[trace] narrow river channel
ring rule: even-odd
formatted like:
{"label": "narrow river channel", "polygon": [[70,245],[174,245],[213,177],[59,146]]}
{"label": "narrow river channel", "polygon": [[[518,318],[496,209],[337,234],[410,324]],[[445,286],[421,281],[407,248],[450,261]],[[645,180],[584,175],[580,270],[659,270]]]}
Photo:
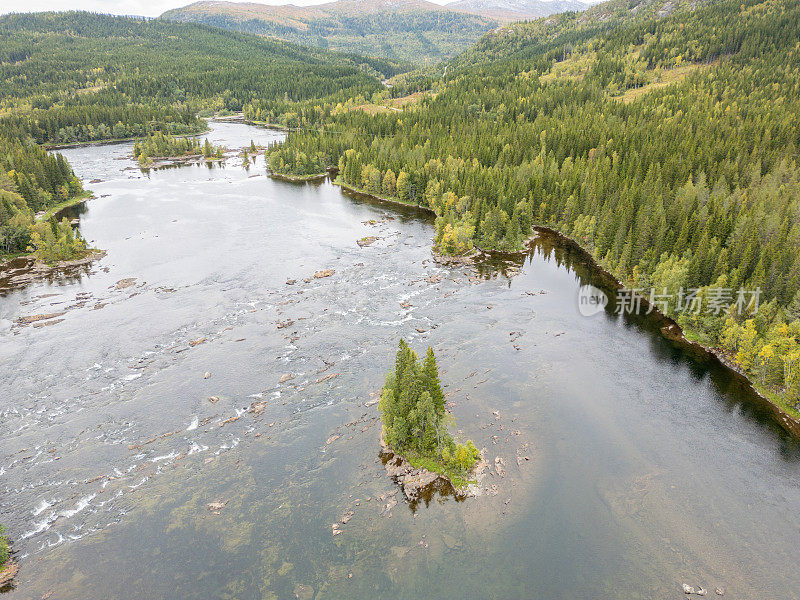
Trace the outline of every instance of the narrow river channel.
{"label": "narrow river channel", "polygon": [[[416,598],[680,599],[682,583],[725,590],[725,599],[800,599],[800,449],[738,379],[718,366],[693,359],[662,337],[649,317],[622,318],[610,310],[588,318],[578,313],[579,286],[600,281],[578,253],[543,235],[516,264],[496,262],[475,269],[439,266],[432,258],[433,222],[420,212],[349,197],[329,182],[299,185],[268,179],[263,156],[247,170],[235,156],[223,166],[192,165],[141,172],[130,158],[131,143],[70,149],[65,154],[96,198],[70,212],[84,236],[108,255],[91,266],[0,292],[0,510],[21,569],[8,599],[209,598]],[[402,336],[420,353],[430,344],[436,352],[457,429],[506,465],[503,477],[493,469],[481,496],[461,502],[439,496],[411,511],[386,475],[378,458],[379,421],[375,399]],[[278,141],[282,134],[241,124],[215,123],[209,139],[232,149]],[[55,313],[50,324],[20,326],[19,317]],[[352,512],[338,536],[330,525]],[[380,238],[362,249],[356,242],[368,235]],[[323,268],[335,270],[331,277],[313,278]]]}

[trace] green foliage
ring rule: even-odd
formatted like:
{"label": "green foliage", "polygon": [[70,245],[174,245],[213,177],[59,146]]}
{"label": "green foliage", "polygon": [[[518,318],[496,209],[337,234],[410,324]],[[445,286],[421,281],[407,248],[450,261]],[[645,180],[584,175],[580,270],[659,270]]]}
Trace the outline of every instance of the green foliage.
{"label": "green foliage", "polygon": [[461,444],[455,442],[447,429],[446,420],[445,400],[440,381],[435,357],[432,349],[428,348],[425,358],[421,362],[405,341],[401,339],[393,371],[387,375],[379,406],[382,417],[384,439],[389,446],[413,461],[422,461],[431,470],[464,477],[472,469],[480,454],[471,441]]}
{"label": "green foliage", "polygon": [[0,113],[11,113],[0,119],[0,131],[18,139],[32,138],[39,143],[65,143],[148,135],[156,130],[179,136],[202,128],[196,114],[200,107],[235,112],[254,100],[299,100],[328,96],[347,97],[361,93],[367,97],[382,89],[379,78],[393,75],[398,67],[392,63],[301,47],[286,42],[218,30],[204,26],[76,12],[58,13],[12,14],[0,17]]}
{"label": "green foliage", "polygon": [[21,142],[0,135],[0,255],[11,255],[25,252],[31,241],[34,212],[42,211],[85,194],[81,184],[62,155],[47,153],[35,144]]}
{"label": "green foliage", "polygon": [[196,4],[165,12],[161,18],[184,22],[194,22],[230,30],[278,38],[308,46],[317,46],[345,52],[353,52],[366,56],[379,56],[418,63],[435,62],[453,56],[473,43],[483,34],[499,26],[495,20],[481,16],[419,5],[415,5],[409,10],[395,3],[372,2],[368,4],[358,3],[350,7],[347,2],[305,8],[297,7],[273,7],[253,5],[212,4]]}
{"label": "green foliage", "polygon": [[7,529],[2,525],[0,525],[0,569],[6,563],[9,557],[9,548],[7,539],[5,535]]}
{"label": "green foliage", "polygon": [[221,146],[213,146],[206,137],[203,144],[196,138],[171,136],[160,132],[156,132],[141,140],[137,140],[134,145],[134,156],[143,167],[152,164],[153,158],[172,158],[202,154],[206,158],[222,158],[225,149]]}
{"label": "green foliage", "polygon": [[[599,5],[582,14],[567,14],[503,28],[484,37],[472,50],[449,63],[446,77],[432,83],[436,93],[398,112],[326,111],[324,105],[306,103],[294,107],[319,129],[312,135],[290,135],[284,146],[302,153],[307,143],[339,167],[341,180],[360,189],[375,188],[375,172],[396,174],[397,198],[432,208],[438,214],[435,243],[442,252],[456,254],[468,251],[473,243],[485,249],[516,250],[535,224],[552,227],[580,241],[605,268],[631,287],[662,290],[699,289],[702,296],[712,287],[762,289],[762,303],[772,305],[747,329],[748,314],[730,317],[747,334],[729,345],[733,355],[763,388],[782,394],[795,382],[788,368],[782,375],[787,349],[777,346],[773,356],[759,355],[782,324],[792,325],[800,316],[800,169],[797,162],[800,136],[800,4],[790,0],[722,0],[693,7],[681,1],[670,16],[659,16],[653,4],[617,2]],[[673,301],[667,311],[702,342],[717,347],[729,328],[726,314],[679,315]]]}
{"label": "green foliage", "polygon": [[68,220],[64,218],[60,223],[51,218],[49,221],[36,223],[31,230],[30,250],[34,252],[38,258],[49,264],[64,260],[69,260],[81,257],[87,250],[86,244],[79,232],[71,227]]}

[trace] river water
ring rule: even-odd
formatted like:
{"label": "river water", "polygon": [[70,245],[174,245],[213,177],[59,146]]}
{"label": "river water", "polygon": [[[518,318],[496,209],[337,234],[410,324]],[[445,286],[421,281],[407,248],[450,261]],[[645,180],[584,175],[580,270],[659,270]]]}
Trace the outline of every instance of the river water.
{"label": "river water", "polygon": [[[424,213],[346,196],[330,183],[298,185],[267,179],[263,157],[246,171],[235,156],[223,166],[192,165],[141,172],[128,156],[130,144],[71,149],[63,152],[97,197],[73,212],[85,237],[109,254],[90,267],[1,293],[0,306],[0,512],[22,569],[7,598],[145,598],[682,598],[681,583],[725,588],[726,598],[800,599],[800,450],[740,381],[715,364],[690,357],[662,337],[649,317],[618,317],[612,310],[584,318],[576,309],[579,286],[600,281],[578,253],[545,236],[534,240],[517,276],[501,261],[472,269],[438,266],[431,258],[433,223]],[[386,475],[378,458],[378,412],[369,402],[379,390],[401,336],[419,352],[435,348],[457,430],[505,464],[504,477],[493,470],[483,483],[484,495],[461,502],[439,497],[411,511]],[[239,124],[216,124],[208,137],[231,148],[276,142],[282,134]],[[18,317],[64,312],[37,327],[16,325]],[[363,249],[356,242],[367,235],[381,238]],[[331,525],[353,512],[337,536]],[[321,269],[334,269],[331,277],[312,278]]]}

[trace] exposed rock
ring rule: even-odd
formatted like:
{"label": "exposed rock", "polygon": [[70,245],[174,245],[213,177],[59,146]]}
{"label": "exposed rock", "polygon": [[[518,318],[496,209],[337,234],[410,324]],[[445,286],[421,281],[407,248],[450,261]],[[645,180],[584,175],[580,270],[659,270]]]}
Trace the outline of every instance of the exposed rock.
{"label": "exposed rock", "polygon": [[290,319],[285,321],[277,323],[277,329],[282,329],[288,327],[289,327],[294,324],[293,320]]}
{"label": "exposed rock", "polygon": [[708,591],[701,587],[699,587],[695,593],[700,596],[706,596]]}
{"label": "exposed rock", "polygon": [[324,270],[318,271],[314,273],[314,278],[318,279],[332,276],[335,272],[335,270],[331,269],[328,269]]}
{"label": "exposed rock", "polygon": [[136,283],[137,278],[125,278],[120,280],[115,284],[114,289],[116,290],[120,290],[128,288],[132,286]]}
{"label": "exposed rock", "polygon": [[215,396],[210,396],[209,399],[209,401],[213,404],[219,401],[219,397]]}
{"label": "exposed rock", "polygon": [[52,320],[44,321],[33,323],[33,327],[35,328],[39,328],[54,325],[64,321],[64,319],[56,319]]}
{"label": "exposed rock", "polygon": [[340,374],[336,373],[332,373],[321,377],[316,380],[316,383],[319,383],[336,378]]}
{"label": "exposed rock", "polygon": [[717,587],[715,590],[715,593],[720,596],[723,596],[725,593],[724,588]]}
{"label": "exposed rock", "polygon": [[376,241],[381,238],[375,236],[368,236],[357,240],[357,243],[360,247],[364,247],[368,246]]}
{"label": "exposed rock", "polygon": [[206,379],[210,378],[211,376],[210,372],[205,372],[203,377]]}
{"label": "exposed rock", "polygon": [[684,594],[689,595],[690,595],[695,593],[695,589],[691,586],[685,583],[683,583],[682,587]]}
{"label": "exposed rock", "polygon": [[265,409],[267,405],[267,401],[259,401],[251,404],[248,410],[253,416],[258,416]]}
{"label": "exposed rock", "polygon": [[456,488],[446,476],[423,469],[414,468],[411,464],[400,455],[391,450],[381,436],[381,457],[387,473],[401,488],[407,501],[414,504],[421,499],[429,500],[435,492],[447,495],[452,495],[457,499],[463,499],[472,494],[467,490]]}
{"label": "exposed rock", "polygon": [[328,445],[340,438],[340,435],[336,434],[331,436],[326,440],[326,445]]}
{"label": "exposed rock", "polygon": [[287,285],[294,285],[296,282],[296,280],[294,279],[287,279],[286,284]]}
{"label": "exposed rock", "polygon": [[380,398],[375,398],[375,399],[368,401],[363,405],[366,407],[370,407],[375,405],[379,403],[380,402]]}
{"label": "exposed rock", "polygon": [[224,508],[228,501],[223,502],[219,501],[215,501],[207,505],[209,511],[215,514],[219,514],[222,509]]}
{"label": "exposed rock", "polygon": [[495,469],[498,475],[502,478],[506,476],[505,464],[501,456],[495,457]]}
{"label": "exposed rock", "polygon": [[436,473],[431,472],[425,469],[420,469],[409,473],[403,478],[402,487],[405,496],[411,503],[419,500],[421,493],[428,488],[438,480],[444,477]]}
{"label": "exposed rock", "polygon": [[62,316],[62,315],[67,314],[63,311],[61,312],[28,316],[20,317],[16,319],[16,322],[21,325],[25,325]]}
{"label": "exposed rock", "polygon": [[200,338],[193,340],[189,341],[189,346],[192,347],[196,346],[205,342],[207,338],[203,337],[204,338]]}
{"label": "exposed rock", "polygon": [[284,383],[294,378],[295,377],[291,374],[287,373],[287,374],[282,375],[279,380],[279,383]]}
{"label": "exposed rock", "polygon": [[8,562],[5,566],[0,568],[0,587],[1,587],[11,582],[18,572],[19,568],[17,564],[13,562]]}

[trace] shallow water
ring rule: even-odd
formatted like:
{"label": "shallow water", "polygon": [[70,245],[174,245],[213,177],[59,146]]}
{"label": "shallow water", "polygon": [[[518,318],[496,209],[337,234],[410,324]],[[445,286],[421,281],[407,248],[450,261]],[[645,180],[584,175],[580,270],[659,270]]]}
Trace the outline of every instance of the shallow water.
{"label": "shallow water", "polygon": [[[235,157],[222,166],[191,165],[141,173],[128,157],[130,144],[72,149],[64,152],[97,197],[75,211],[83,235],[109,254],[83,272],[66,274],[0,295],[0,512],[23,568],[8,598],[171,598],[408,598],[682,598],[681,583],[726,588],[726,598],[799,598],[800,451],[740,381],[715,364],[693,359],[661,336],[649,318],[619,318],[610,311],[587,319],[577,312],[578,287],[599,281],[578,253],[544,236],[534,241],[515,278],[505,277],[503,263],[485,264],[476,280],[471,269],[439,267],[431,258],[432,221],[422,213],[348,197],[330,183],[297,185],[267,179],[262,158],[246,172]],[[483,482],[489,493],[460,503],[440,497],[412,512],[386,477],[378,456],[377,409],[364,406],[379,389],[401,335],[419,351],[434,346],[458,430],[506,464],[505,478],[495,473]],[[281,134],[238,124],[215,124],[211,139],[232,148],[278,140]],[[14,325],[20,316],[61,312],[63,321],[40,327]],[[335,537],[330,527],[351,509],[354,514]],[[371,234],[382,239],[362,249],[355,241]],[[332,277],[313,279],[320,269],[335,269]]]}

